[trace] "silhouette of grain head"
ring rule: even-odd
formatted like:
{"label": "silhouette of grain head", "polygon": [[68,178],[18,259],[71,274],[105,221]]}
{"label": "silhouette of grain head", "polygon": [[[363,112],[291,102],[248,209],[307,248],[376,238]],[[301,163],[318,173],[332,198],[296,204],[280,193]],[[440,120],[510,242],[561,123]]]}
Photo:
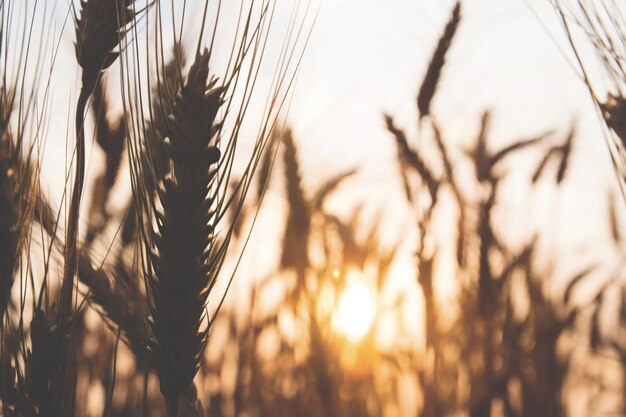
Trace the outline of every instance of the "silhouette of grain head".
{"label": "silhouette of grain head", "polygon": [[209,53],[205,50],[202,54],[198,54],[189,71],[186,82],[176,99],[170,119],[167,150],[172,169],[169,177],[165,179],[159,194],[162,209],[157,215],[157,230],[152,237],[157,250],[150,253],[151,271],[147,277],[151,299],[150,307],[151,313],[150,327],[152,333],[151,350],[160,381],[161,390],[166,400],[168,411],[171,416],[176,415],[179,395],[193,383],[207,338],[208,329],[201,330],[210,284],[214,281],[218,267],[214,252],[216,218],[214,208],[217,197],[215,193],[216,165],[220,160],[220,150],[215,146],[220,125],[217,119],[217,113],[223,103],[223,88],[215,86],[217,80],[209,80]]}
{"label": "silhouette of grain head", "polygon": [[622,146],[626,149],[626,99],[620,96],[610,95],[608,99],[603,103],[600,104],[600,107],[603,112],[603,116],[608,126],[617,134],[621,141]]}
{"label": "silhouette of grain head", "polygon": [[400,170],[408,200],[412,201],[412,194],[410,184],[408,178],[408,171],[413,170],[419,175],[426,186],[429,192],[431,199],[431,206],[436,205],[439,187],[439,181],[434,175],[431,170],[419,154],[411,148],[407,138],[406,133],[395,125],[393,117],[387,114],[384,117],[387,130],[392,134],[396,142]]}
{"label": "silhouette of grain head", "polygon": [[430,106],[436,92],[437,87],[445,62],[446,55],[451,45],[460,23],[461,19],[461,4],[459,0],[453,9],[452,13],[442,35],[432,56],[418,94],[417,102],[420,120],[424,117],[430,115]]}
{"label": "silhouette of grain head", "polygon": [[308,249],[308,242],[311,224],[311,208],[303,190],[296,145],[291,131],[287,130],[282,137],[283,147],[284,170],[287,189],[288,215],[286,228],[283,239],[283,249],[281,257],[281,267],[286,269],[293,268],[302,279],[305,269],[309,266]]}
{"label": "silhouette of grain head", "polygon": [[75,49],[77,60],[83,71],[83,86],[91,91],[94,87],[100,73],[110,67],[119,55],[118,45],[135,18],[134,0],[81,0],[80,17],[76,17],[76,38]]}

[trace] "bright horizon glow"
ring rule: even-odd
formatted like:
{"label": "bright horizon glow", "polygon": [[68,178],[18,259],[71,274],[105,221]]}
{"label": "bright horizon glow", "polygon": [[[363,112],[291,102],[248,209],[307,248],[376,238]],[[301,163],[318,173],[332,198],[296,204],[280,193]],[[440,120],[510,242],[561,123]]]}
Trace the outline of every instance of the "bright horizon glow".
{"label": "bright horizon glow", "polygon": [[350,342],[358,342],[367,334],[373,322],[376,310],[376,304],[374,295],[371,289],[362,283],[353,279],[346,287],[341,294],[338,302],[337,309],[334,315],[332,323],[334,330],[338,333],[346,337]]}

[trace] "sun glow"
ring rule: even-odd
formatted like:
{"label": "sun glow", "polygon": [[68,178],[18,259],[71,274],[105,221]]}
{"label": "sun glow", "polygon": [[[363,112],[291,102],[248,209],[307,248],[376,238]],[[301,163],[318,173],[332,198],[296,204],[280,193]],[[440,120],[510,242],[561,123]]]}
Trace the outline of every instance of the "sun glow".
{"label": "sun glow", "polygon": [[336,332],[344,336],[351,342],[357,342],[363,338],[368,332],[374,319],[376,311],[376,304],[373,292],[369,287],[360,282],[353,280],[345,288],[340,296],[333,319],[333,326]]}

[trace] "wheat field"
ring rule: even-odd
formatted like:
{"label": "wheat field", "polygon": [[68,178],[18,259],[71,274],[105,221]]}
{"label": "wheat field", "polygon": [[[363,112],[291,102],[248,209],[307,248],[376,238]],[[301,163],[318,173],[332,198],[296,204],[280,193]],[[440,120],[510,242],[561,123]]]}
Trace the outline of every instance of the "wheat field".
{"label": "wheat field", "polygon": [[624,283],[624,87],[626,8],[614,0],[562,0],[417,2],[244,0],[237,2],[198,0],[0,0],[0,416],[327,417],[457,416],[480,417],[552,417],[626,414],[626,287]]}

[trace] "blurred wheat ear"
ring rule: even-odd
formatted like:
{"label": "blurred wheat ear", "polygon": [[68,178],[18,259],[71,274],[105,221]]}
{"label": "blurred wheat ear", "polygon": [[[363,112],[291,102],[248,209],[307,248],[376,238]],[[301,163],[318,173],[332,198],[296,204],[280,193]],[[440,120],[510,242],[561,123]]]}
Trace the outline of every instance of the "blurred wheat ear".
{"label": "blurred wheat ear", "polygon": [[420,120],[424,117],[430,115],[430,110],[431,102],[434,97],[441,74],[445,64],[445,59],[461,21],[461,2],[457,1],[448,22],[432,56],[423,81],[420,88],[417,99]]}
{"label": "blurred wheat ear", "polygon": [[283,240],[283,248],[281,256],[281,267],[285,269],[293,268],[297,274],[297,289],[303,284],[306,269],[309,265],[308,250],[308,242],[311,224],[311,208],[303,190],[296,145],[291,130],[286,130],[281,138],[284,148],[283,156],[289,211],[286,228]]}

